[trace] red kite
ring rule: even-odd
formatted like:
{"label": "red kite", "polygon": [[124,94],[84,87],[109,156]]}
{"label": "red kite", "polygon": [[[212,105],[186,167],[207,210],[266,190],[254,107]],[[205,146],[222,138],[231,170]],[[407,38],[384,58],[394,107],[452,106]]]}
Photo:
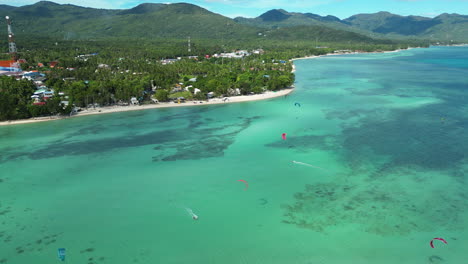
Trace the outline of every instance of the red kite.
{"label": "red kite", "polygon": [[244,182],[246,186],[247,187],[243,190],[247,190],[248,188],[248,183],[244,180],[237,180],[243,182]]}
{"label": "red kite", "polygon": [[435,238],[430,241],[430,245],[433,249],[434,248],[433,241],[435,240],[439,240],[446,244],[447,244],[447,241],[445,239],[441,238]]}

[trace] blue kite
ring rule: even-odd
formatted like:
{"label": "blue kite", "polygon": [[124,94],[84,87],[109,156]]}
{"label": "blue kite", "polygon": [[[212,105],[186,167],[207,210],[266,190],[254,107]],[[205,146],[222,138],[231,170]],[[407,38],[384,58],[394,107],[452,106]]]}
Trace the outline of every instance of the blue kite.
{"label": "blue kite", "polygon": [[61,261],[65,261],[65,250],[66,252],[65,248],[59,248],[58,251],[58,257]]}
{"label": "blue kite", "polygon": [[296,102],[295,103],[294,105],[297,106],[301,107],[300,103]]}

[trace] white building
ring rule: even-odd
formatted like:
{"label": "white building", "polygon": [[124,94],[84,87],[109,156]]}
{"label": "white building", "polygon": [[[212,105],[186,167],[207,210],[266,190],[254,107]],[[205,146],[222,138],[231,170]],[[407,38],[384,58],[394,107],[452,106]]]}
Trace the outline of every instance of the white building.
{"label": "white building", "polygon": [[139,105],[139,102],[136,97],[132,97],[131,100],[130,99],[132,105]]}

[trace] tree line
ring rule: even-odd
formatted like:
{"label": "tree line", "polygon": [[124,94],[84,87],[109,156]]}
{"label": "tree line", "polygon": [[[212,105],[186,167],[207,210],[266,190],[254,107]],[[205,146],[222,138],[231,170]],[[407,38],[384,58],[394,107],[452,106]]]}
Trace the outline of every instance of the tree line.
{"label": "tree line", "polygon": [[[140,40],[136,48],[134,42],[109,40],[89,41],[67,41],[44,38],[34,38],[29,40],[24,40],[17,42],[20,58],[27,60],[22,66],[23,70],[38,70],[47,74],[46,86],[55,91],[55,96],[47,100],[46,105],[33,105],[31,97],[35,90],[34,84],[26,80],[17,81],[10,77],[1,77],[0,82],[0,120],[9,120],[56,114],[70,114],[72,106],[83,107],[96,104],[103,106],[129,102],[132,97],[136,97],[142,103],[147,103],[155,99],[162,102],[181,95],[188,99],[204,100],[207,93],[213,92],[215,96],[229,96],[237,93],[244,94],[261,93],[267,90],[273,91],[293,85],[295,76],[291,73],[292,67],[291,58],[325,54],[338,49],[348,49],[365,51],[390,50],[405,48],[416,43],[397,44],[392,42],[380,44],[355,43],[351,44],[298,41],[293,43],[274,41],[213,42],[193,39],[190,53],[184,40]],[[260,48],[265,49],[265,54],[257,54],[241,58],[229,58],[211,57],[216,53],[229,52],[233,50],[250,50]],[[173,59],[182,58],[166,65],[161,64],[162,59]],[[57,65],[53,68],[48,65],[52,61],[58,61]],[[198,56],[195,60],[186,56]],[[67,108],[62,102],[69,101]],[[37,63],[42,63],[45,67],[39,67]],[[88,57],[78,57],[88,53]]]}

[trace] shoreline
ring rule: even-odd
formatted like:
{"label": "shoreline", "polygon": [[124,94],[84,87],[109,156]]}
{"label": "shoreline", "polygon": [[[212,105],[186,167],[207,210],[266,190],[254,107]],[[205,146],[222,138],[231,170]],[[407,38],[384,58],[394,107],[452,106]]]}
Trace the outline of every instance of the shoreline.
{"label": "shoreline", "polygon": [[[391,51],[382,51],[364,52],[360,52],[340,53],[329,53],[321,55],[315,55],[290,59],[293,62],[297,60],[313,59],[322,57],[331,56],[349,55],[362,54],[376,54],[391,53],[395,53],[403,51],[405,51],[413,49],[425,48],[427,47],[409,47],[406,49],[399,49]],[[429,46],[430,47],[467,47],[468,43],[462,43],[464,44],[443,45],[439,45]],[[292,72],[294,73],[296,70],[294,63],[293,64],[293,68]]]}
{"label": "shoreline", "polygon": [[[399,49],[391,51],[386,51],[364,52],[360,52],[340,53],[329,53],[321,55],[316,55],[303,57],[295,58],[291,59],[292,62],[299,60],[312,59],[329,56],[351,55],[360,54],[378,54],[389,53],[393,53],[410,50],[411,49],[420,48],[422,47],[410,47],[406,49]],[[293,72],[295,72],[295,68],[293,63]]]}
{"label": "shoreline", "polygon": [[[275,92],[270,91],[260,94],[225,97],[229,100],[223,101],[224,98],[214,98],[207,101],[189,101],[179,104],[171,102],[164,102],[155,104],[124,106],[107,106],[84,110],[72,116],[55,116],[39,117],[26,119],[6,121],[0,121],[0,126],[6,126],[10,125],[34,123],[49,121],[59,120],[82,116],[101,114],[121,112],[134,111],[152,109],[174,107],[183,107],[205,105],[236,103],[263,100],[287,95],[294,91],[294,84],[291,87],[285,88]],[[372,54],[393,53],[422,47],[408,47],[410,48],[390,51],[368,52],[336,53],[329,53],[322,55],[316,55],[289,59],[292,63],[292,73],[296,73],[296,67],[293,61],[300,60],[311,59],[329,56],[349,55],[356,54]],[[467,45],[468,44],[463,44],[459,46]]]}
{"label": "shoreline", "polygon": [[[268,91],[262,94],[246,95],[218,98],[209,99],[209,101],[188,101],[184,103],[164,102],[155,104],[120,106],[109,106],[93,108],[81,111],[73,116],[55,116],[39,117],[26,119],[6,121],[1,121],[0,126],[4,126],[20,124],[25,124],[59,120],[77,117],[92,115],[112,113],[134,111],[151,109],[175,107],[184,107],[197,106],[223,104],[236,103],[255,101],[264,100],[288,95],[289,94],[294,91],[294,84],[293,86],[273,92],[274,91]],[[229,98],[226,100],[223,98]]]}

